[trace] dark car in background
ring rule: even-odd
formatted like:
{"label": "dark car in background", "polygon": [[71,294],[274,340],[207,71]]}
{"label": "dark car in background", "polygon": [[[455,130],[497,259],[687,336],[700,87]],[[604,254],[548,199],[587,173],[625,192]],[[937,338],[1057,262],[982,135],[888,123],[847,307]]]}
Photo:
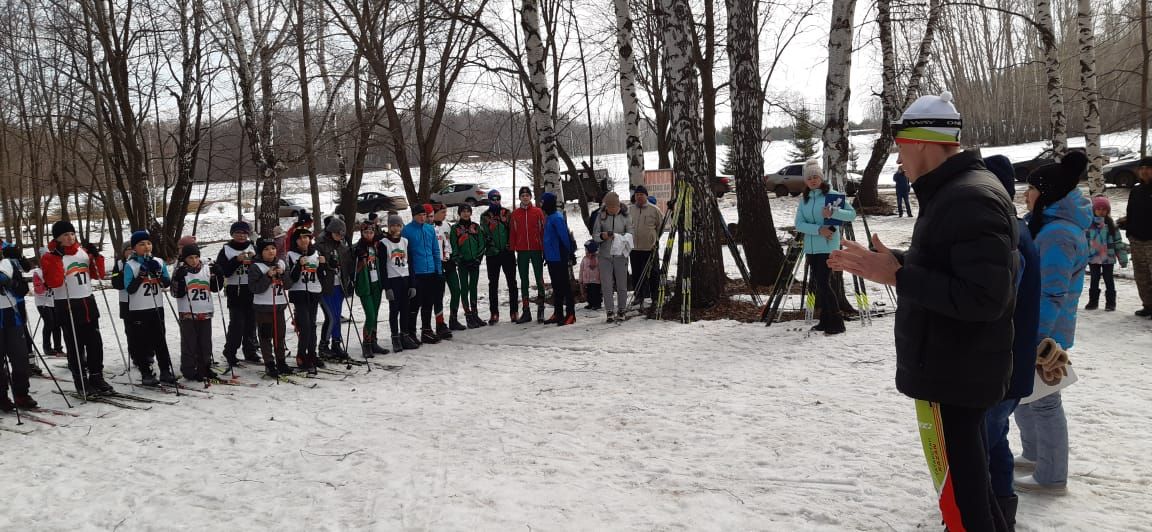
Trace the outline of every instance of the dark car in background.
{"label": "dark car in background", "polygon": [[[375,192],[365,192],[357,195],[357,205],[356,209],[357,213],[363,214],[392,211],[400,212],[409,208],[408,200],[403,196],[395,195],[391,195]],[[337,204],[333,209],[338,212],[341,210],[341,205]]]}
{"label": "dark car in background", "polygon": [[[1026,181],[1030,173],[1038,167],[1055,162],[1054,153],[1051,148],[1046,148],[1041,153],[1031,160],[1013,163],[1013,167],[1015,172],[1015,178],[1017,182],[1022,182]],[[1082,147],[1070,147],[1068,151],[1077,151],[1086,154],[1086,148]],[[1101,155],[1103,159],[1102,163],[1106,165],[1109,163],[1109,157],[1105,155]],[[1081,181],[1087,179],[1087,169],[1080,177]]]}
{"label": "dark car in background", "polygon": [[1105,182],[1119,187],[1132,188],[1138,183],[1137,172],[1137,166],[1139,161],[1139,157],[1135,156],[1118,161],[1104,166],[1103,169]]}

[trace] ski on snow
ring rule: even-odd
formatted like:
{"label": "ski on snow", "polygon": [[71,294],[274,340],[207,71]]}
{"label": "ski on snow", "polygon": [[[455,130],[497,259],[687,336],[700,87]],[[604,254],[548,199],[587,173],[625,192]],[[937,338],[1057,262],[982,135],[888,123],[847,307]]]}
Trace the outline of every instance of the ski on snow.
{"label": "ski on snow", "polygon": [[[88,402],[98,402],[125,409],[134,410],[149,410],[153,407],[151,405],[147,406],[130,404],[114,399],[108,396],[94,395],[90,395],[86,398]],[[74,392],[66,392],[71,396],[78,399],[84,400],[84,397],[80,393]],[[54,393],[60,393],[58,391]]]}

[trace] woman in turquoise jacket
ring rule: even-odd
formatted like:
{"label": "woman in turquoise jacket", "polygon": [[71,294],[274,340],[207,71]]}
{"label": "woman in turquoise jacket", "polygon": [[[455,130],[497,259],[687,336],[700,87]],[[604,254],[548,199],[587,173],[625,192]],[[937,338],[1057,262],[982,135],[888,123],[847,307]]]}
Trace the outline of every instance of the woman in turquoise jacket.
{"label": "woman in turquoise jacket", "polygon": [[811,330],[822,331],[828,336],[845,332],[844,322],[832,289],[830,272],[827,262],[830,253],[841,248],[840,222],[851,222],[855,217],[855,211],[845,200],[834,206],[827,204],[826,197],[833,193],[846,200],[846,195],[831,190],[829,184],[824,181],[819,163],[812,158],[805,163],[803,173],[807,187],[803,194],[803,199],[797,210],[795,221],[796,230],[804,235],[804,248],[811,272],[812,285],[816,291],[816,307],[820,310],[819,322]]}

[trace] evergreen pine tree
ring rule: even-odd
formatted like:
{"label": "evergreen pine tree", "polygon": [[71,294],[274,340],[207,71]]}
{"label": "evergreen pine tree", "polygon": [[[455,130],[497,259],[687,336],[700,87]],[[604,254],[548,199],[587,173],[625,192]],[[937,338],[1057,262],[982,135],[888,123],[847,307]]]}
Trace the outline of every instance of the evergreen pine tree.
{"label": "evergreen pine tree", "polygon": [[789,156],[793,162],[802,162],[807,160],[816,156],[818,152],[817,147],[817,129],[811,121],[811,114],[806,106],[802,106],[796,112],[794,116],[794,140],[793,138],[794,149],[790,151]]}

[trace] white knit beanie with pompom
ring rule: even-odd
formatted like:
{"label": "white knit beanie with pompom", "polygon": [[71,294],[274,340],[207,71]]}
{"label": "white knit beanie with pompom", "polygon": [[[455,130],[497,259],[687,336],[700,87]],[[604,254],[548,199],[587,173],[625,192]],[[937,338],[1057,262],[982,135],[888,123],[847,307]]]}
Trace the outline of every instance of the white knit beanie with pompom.
{"label": "white knit beanie with pompom", "polygon": [[926,143],[952,145],[959,145],[962,125],[961,116],[954,104],[952,93],[945,91],[938,95],[929,95],[921,96],[906,109],[898,122],[893,123],[895,142],[900,143]]}
{"label": "white knit beanie with pompom", "polygon": [[809,159],[804,163],[802,176],[803,175],[804,180],[812,176],[817,175],[823,176],[823,173],[821,165],[819,161],[815,159]]}

